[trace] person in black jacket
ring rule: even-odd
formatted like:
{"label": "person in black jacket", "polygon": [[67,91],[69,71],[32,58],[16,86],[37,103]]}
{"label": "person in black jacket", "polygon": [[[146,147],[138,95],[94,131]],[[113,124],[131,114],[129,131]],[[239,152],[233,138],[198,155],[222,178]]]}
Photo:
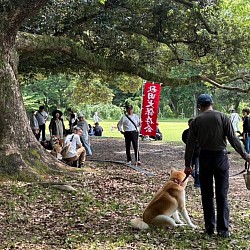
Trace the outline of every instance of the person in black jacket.
{"label": "person in black jacket", "polygon": [[61,146],[63,146],[64,137],[65,133],[65,129],[64,122],[62,118],[62,112],[59,110],[54,110],[52,113],[52,118],[49,125],[50,135],[52,136],[56,136],[59,140],[60,147]]}
{"label": "person in black jacket", "polygon": [[249,116],[250,110],[247,108],[246,108],[242,110],[243,116],[242,121],[243,119],[243,138],[246,152],[249,153],[250,153],[250,123]]}
{"label": "person in black jacket", "polygon": [[[194,187],[198,188],[200,187],[199,174],[199,158],[200,148],[198,144],[197,144],[195,148],[195,150],[193,154],[192,161],[191,165],[192,165],[193,170],[192,175],[194,179]],[[188,129],[184,130],[182,134],[182,140],[185,144],[187,143],[187,139],[189,131],[189,127]],[[188,121],[188,125],[190,128],[190,125],[193,120],[193,118],[190,118]]]}
{"label": "person in black jacket", "polygon": [[[227,115],[213,109],[213,101],[211,96],[207,94],[201,94],[197,100],[197,106],[201,113],[191,122],[188,134],[185,153],[185,173],[190,174],[193,172],[191,166],[193,154],[198,141],[200,148],[199,160],[200,168],[199,174],[201,189],[201,194],[205,226],[205,233],[212,236],[217,228],[218,236],[225,237],[230,237],[229,226],[229,209],[227,197],[229,186],[229,163],[227,151],[227,139],[231,145],[241,156],[246,161],[250,162],[250,155],[245,150],[239,139],[235,133],[231,122]],[[216,202],[217,216],[217,219],[215,211],[214,198]]]}
{"label": "person in black jacket", "polygon": [[94,135],[97,136],[102,136],[103,130],[103,128],[98,124],[100,123],[96,122],[94,128],[93,127]]}

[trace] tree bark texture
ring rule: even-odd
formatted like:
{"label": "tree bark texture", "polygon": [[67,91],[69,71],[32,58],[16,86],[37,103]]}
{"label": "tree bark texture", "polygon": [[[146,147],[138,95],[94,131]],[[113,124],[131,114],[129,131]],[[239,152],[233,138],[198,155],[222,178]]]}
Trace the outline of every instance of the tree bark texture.
{"label": "tree bark texture", "polygon": [[33,7],[36,8],[42,1],[20,1],[12,1],[12,5],[0,10],[2,17],[0,23],[0,108],[1,112],[0,119],[0,179],[10,177],[21,180],[25,180],[37,178],[43,174],[51,171],[55,167],[60,165],[60,162],[56,163],[53,159],[41,146],[37,141],[32,133],[24,106],[19,84],[17,71],[18,57],[14,48],[17,31],[26,15],[30,13],[27,9],[21,9],[22,5],[25,7],[25,2],[30,3],[28,10]]}

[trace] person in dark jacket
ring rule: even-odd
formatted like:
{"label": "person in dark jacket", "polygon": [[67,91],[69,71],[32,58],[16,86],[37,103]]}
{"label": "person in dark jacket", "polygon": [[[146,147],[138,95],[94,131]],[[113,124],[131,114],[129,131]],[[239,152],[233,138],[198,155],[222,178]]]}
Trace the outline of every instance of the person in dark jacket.
{"label": "person in dark jacket", "polygon": [[[250,162],[250,155],[245,150],[239,139],[235,134],[231,121],[226,115],[213,109],[213,101],[211,96],[207,94],[201,94],[197,100],[197,106],[200,112],[200,114],[191,122],[188,134],[185,155],[185,174],[191,174],[192,170],[191,166],[193,154],[197,143],[198,143],[201,149],[199,157],[200,169],[199,175],[200,179],[202,204],[205,224],[205,233],[212,236],[217,228],[218,236],[225,237],[230,237],[229,226],[229,210],[227,198],[229,185],[229,165],[228,156],[226,148],[227,144],[227,138],[231,145],[241,156],[246,161]],[[214,192],[214,188],[213,181],[215,181],[215,191],[217,214],[217,220],[215,217]]]}
{"label": "person in dark jacket", "polygon": [[[194,179],[194,187],[198,188],[200,187],[199,174],[199,160],[200,148],[198,144],[197,144],[194,151],[192,159],[192,163],[191,163],[193,170],[192,175]],[[187,141],[187,137],[189,132],[189,127],[188,129],[184,130],[182,134],[182,140],[186,145]],[[188,121],[188,125],[190,128],[190,125],[193,120],[193,118],[190,118]]]}
{"label": "person in dark jacket", "polygon": [[245,148],[245,150],[248,152],[246,153],[250,153],[250,123],[249,116],[250,110],[248,108],[244,108],[242,111],[243,115],[243,119],[242,117],[243,123],[243,137]]}
{"label": "person in dark jacket", "polygon": [[102,136],[103,130],[103,128],[98,124],[100,123],[96,122],[94,128],[93,127],[94,135],[97,136]]}
{"label": "person in dark jacket", "polygon": [[59,140],[60,147],[61,146],[63,146],[63,142],[65,133],[65,128],[64,123],[62,117],[62,112],[59,110],[54,110],[52,113],[52,118],[49,125],[50,135],[52,136],[56,136]]}

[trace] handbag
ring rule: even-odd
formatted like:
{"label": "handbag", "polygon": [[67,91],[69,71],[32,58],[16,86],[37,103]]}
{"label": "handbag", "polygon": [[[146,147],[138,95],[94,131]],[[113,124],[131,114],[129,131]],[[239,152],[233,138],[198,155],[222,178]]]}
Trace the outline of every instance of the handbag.
{"label": "handbag", "polygon": [[70,142],[63,147],[61,152],[62,158],[66,158],[67,155],[70,150],[73,138],[74,138],[74,134],[70,140]]}

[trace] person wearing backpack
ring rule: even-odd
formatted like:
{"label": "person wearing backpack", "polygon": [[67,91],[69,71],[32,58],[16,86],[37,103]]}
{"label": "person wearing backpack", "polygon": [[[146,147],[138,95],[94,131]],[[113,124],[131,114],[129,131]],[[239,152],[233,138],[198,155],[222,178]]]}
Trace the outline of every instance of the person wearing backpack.
{"label": "person wearing backpack", "polygon": [[77,164],[79,168],[80,168],[84,166],[86,155],[86,151],[81,142],[80,137],[82,136],[83,132],[81,128],[79,127],[74,127],[74,133],[66,136],[64,144],[64,146],[61,153],[62,155],[62,159],[67,162],[69,163],[73,162],[73,165],[71,166],[77,167]]}
{"label": "person wearing backpack", "polygon": [[250,153],[250,119],[249,115],[250,111],[248,108],[244,108],[242,111],[243,116],[242,121],[243,119],[243,138],[246,152],[249,153]]}

